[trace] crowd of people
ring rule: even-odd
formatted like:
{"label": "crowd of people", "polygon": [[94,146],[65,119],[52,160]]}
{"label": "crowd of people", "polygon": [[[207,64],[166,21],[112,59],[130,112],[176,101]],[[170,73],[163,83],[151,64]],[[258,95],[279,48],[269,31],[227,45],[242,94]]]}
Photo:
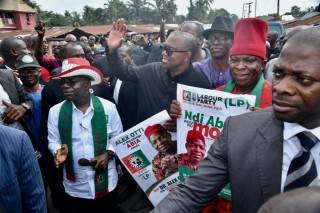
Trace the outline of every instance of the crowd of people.
{"label": "crowd of people", "polygon": [[[230,182],[232,198],[232,211],[242,213],[286,212],[288,208],[282,204],[293,205],[288,212],[319,212],[319,190],[315,186],[320,186],[320,143],[320,28],[316,26],[301,26],[290,29],[283,35],[268,31],[268,24],[263,20],[255,18],[240,19],[235,23],[229,18],[217,16],[213,22],[211,28],[204,30],[202,23],[195,21],[184,21],[176,30],[168,32],[164,43],[151,40],[140,34],[130,38],[126,37],[127,27],[125,20],[117,19],[107,37],[98,42],[94,35],[77,37],[69,33],[63,41],[53,41],[49,55],[45,28],[41,23],[36,27],[37,35],[20,38],[11,37],[3,39],[0,44],[0,54],[3,60],[0,69],[0,190],[0,212],[51,212],[55,209],[62,213],[83,212],[109,212],[140,213],[152,211],[156,213],[185,212],[219,212],[209,206],[213,203],[217,205],[224,200],[215,196]],[[177,144],[168,131],[176,132],[176,121],[182,115],[180,104],[177,100],[177,84],[222,91],[235,94],[251,94],[257,98],[252,112],[228,118],[221,136],[209,147],[200,131],[190,130],[186,136],[186,153],[177,155]],[[159,124],[148,126],[144,133],[158,153],[152,163],[153,172],[158,180],[177,171],[177,164],[182,165],[182,169],[196,171],[194,175],[181,178],[182,182],[155,208],[118,159],[110,139],[163,110],[167,110],[171,118],[163,125]],[[222,212],[231,212],[230,208]]]}

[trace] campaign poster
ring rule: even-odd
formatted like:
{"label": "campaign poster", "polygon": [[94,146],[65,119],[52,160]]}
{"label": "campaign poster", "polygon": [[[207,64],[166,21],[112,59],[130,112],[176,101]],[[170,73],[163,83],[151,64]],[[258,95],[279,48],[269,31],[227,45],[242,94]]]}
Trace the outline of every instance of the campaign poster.
{"label": "campaign poster", "polygon": [[131,128],[125,132],[111,139],[111,142],[120,160],[138,184],[147,195],[153,205],[156,206],[179,182],[179,176],[177,166],[177,148],[176,133],[172,133],[165,129],[164,124],[166,120],[170,119],[167,111],[163,111]]}
{"label": "campaign poster", "polygon": [[[177,137],[178,145],[177,149],[178,157],[178,169],[181,182],[186,180],[184,179],[195,172],[201,160],[203,160],[212,144],[220,135],[223,129],[225,120],[229,116],[233,116],[248,112],[255,106],[255,101],[256,97],[252,95],[237,95],[216,90],[204,89],[178,84],[177,89],[177,99],[180,103],[182,110],[182,116],[177,121]],[[230,186],[228,183],[219,194],[218,202],[215,202],[210,212],[230,212],[231,206],[231,193]],[[219,211],[222,209],[221,208],[230,209],[225,211]],[[223,206],[219,204],[223,202]],[[212,210],[214,209],[220,209],[220,210]]]}

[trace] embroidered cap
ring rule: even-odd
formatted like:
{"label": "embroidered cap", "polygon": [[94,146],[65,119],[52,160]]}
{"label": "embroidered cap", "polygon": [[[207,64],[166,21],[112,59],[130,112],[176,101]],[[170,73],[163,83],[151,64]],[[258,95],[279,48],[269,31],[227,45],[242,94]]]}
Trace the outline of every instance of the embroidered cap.
{"label": "embroidered cap", "polygon": [[19,56],[18,56],[16,60],[15,65],[16,69],[20,69],[29,67],[34,68],[40,68],[40,66],[36,58],[33,56],[29,54],[23,54]]}
{"label": "embroidered cap", "polygon": [[67,58],[69,59],[65,59],[62,63],[62,72],[55,76],[55,78],[62,78],[78,76],[86,76],[90,78],[91,80],[91,85],[96,85],[101,83],[103,76],[101,72],[96,68],[90,65],[90,64],[86,59],[80,58]]}

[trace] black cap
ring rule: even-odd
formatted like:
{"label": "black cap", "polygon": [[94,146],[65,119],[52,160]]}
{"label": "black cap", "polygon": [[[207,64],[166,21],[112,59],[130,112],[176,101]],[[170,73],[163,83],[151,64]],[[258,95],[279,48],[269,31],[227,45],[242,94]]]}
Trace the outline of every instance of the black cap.
{"label": "black cap", "polygon": [[18,56],[16,60],[15,66],[18,70],[20,69],[29,67],[40,68],[40,66],[36,58],[33,56],[29,54],[25,54]]}
{"label": "black cap", "polygon": [[210,29],[208,29],[204,30],[203,35],[207,40],[209,36],[212,33],[218,32],[227,33],[231,35],[233,35],[234,31],[234,24],[231,18],[219,16],[217,16],[213,22]]}

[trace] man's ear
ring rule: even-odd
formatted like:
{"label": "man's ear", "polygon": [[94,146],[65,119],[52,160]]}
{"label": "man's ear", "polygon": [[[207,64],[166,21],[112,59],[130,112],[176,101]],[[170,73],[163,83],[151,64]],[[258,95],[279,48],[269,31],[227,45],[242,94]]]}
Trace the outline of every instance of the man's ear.
{"label": "man's ear", "polygon": [[16,50],[12,48],[11,50],[10,48],[10,53],[15,56],[17,56],[17,54]]}
{"label": "man's ear", "polygon": [[186,57],[185,58],[185,62],[192,61],[192,53],[191,52],[187,52],[188,56]]}

